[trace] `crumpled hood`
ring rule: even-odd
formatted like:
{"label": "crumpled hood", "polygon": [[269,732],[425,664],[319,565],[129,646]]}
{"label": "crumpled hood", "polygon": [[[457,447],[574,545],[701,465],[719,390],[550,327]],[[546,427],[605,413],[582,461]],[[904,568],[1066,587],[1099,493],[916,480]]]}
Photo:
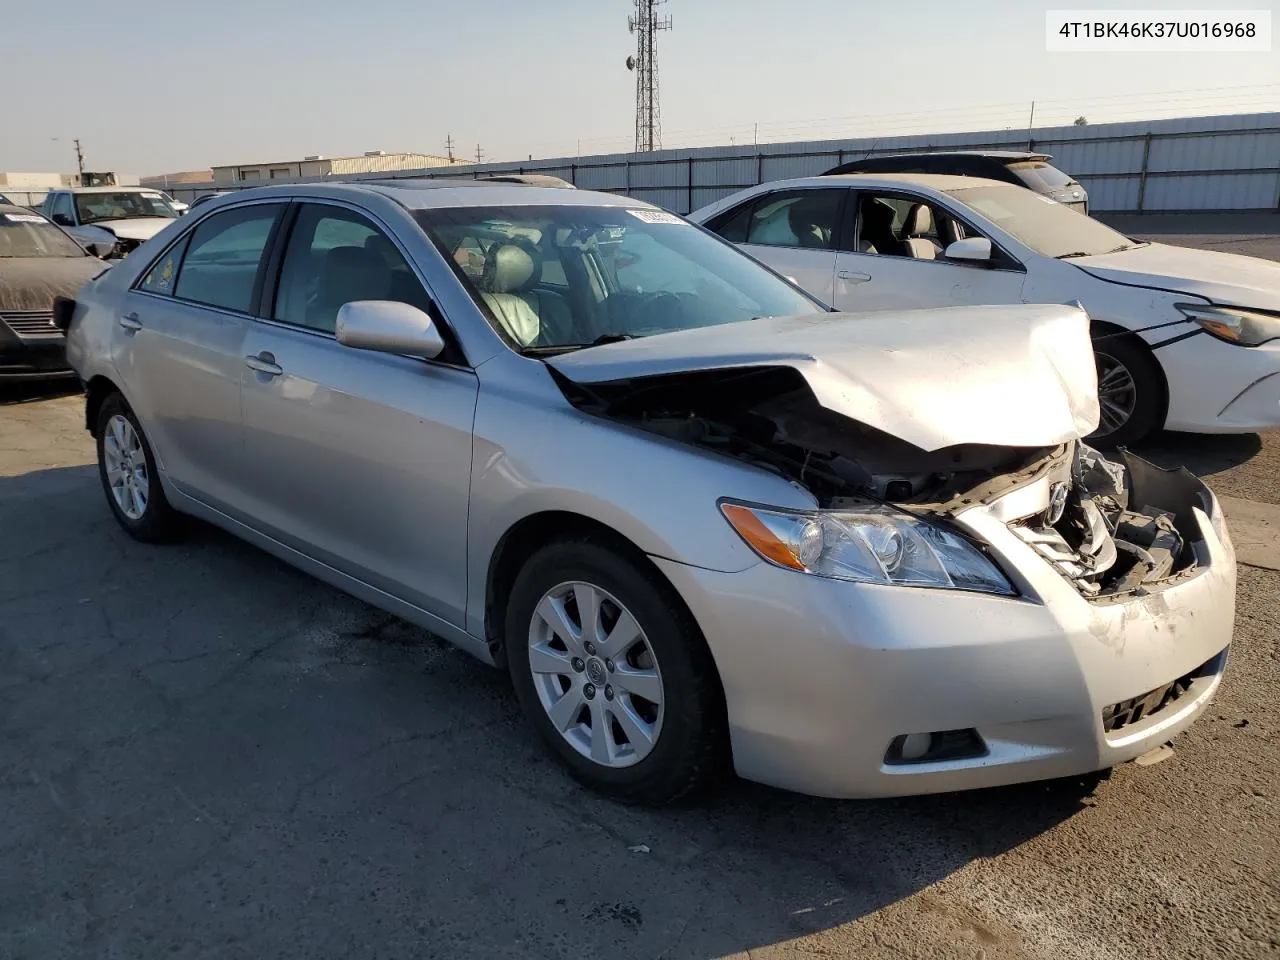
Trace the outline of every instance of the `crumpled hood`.
{"label": "crumpled hood", "polygon": [[767,318],[689,330],[594,347],[547,359],[547,363],[568,379],[583,384],[733,367],[785,366],[798,370],[823,407],[895,436],[927,451],[964,443],[1028,447],[1055,445],[1093,433],[1099,420],[1096,375],[1087,314],[1078,308],[1065,306],[1006,305],[854,314],[827,313],[783,318]]}
{"label": "crumpled hood", "polygon": [[96,221],[85,226],[101,227],[108,230],[118,238],[131,240],[144,241],[149,239],[174,222],[173,218],[154,217]]}
{"label": "crumpled hood", "polygon": [[104,263],[92,256],[62,258],[0,258],[0,314],[6,310],[25,311],[37,311],[52,310],[54,296],[74,297],[85,283],[104,269]]}
{"label": "crumpled hood", "polygon": [[1198,250],[1155,243],[1143,247],[1097,256],[1074,258],[1066,261],[1101,279],[1138,286],[1154,288],[1201,297],[1220,304],[1267,310],[1280,310],[1280,262],[1223,252]]}

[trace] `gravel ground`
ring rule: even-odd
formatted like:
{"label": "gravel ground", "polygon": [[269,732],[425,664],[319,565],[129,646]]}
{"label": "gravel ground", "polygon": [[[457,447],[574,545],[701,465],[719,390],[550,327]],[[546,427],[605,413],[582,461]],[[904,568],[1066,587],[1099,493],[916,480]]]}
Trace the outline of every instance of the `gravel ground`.
{"label": "gravel ground", "polygon": [[[0,415],[0,958],[61,958],[635,957],[1096,958],[1274,958],[1280,955],[1280,705],[1280,571],[1242,565],[1233,658],[1218,700],[1161,764],[1118,768],[1108,777],[908,800],[830,803],[738,783],[711,805],[657,812],[618,807],[578,788],[552,766],[520,719],[503,677],[419,631],[326,587],[220,532],[203,528],[175,547],[145,548],[119,533],[101,497],[78,398],[8,394]],[[1280,432],[1261,437],[1201,438],[1168,434],[1144,452],[1159,460],[1188,462],[1222,492],[1268,504],[1280,497]]]}

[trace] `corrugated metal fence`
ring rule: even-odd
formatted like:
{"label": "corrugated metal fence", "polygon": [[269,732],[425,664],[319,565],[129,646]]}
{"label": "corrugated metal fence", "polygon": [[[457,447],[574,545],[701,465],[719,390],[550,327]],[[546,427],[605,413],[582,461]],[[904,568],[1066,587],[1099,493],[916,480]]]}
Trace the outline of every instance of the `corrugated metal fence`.
{"label": "corrugated metal fence", "polygon": [[[1026,132],[1009,130],[884,138],[664,150],[643,154],[622,154],[498,163],[375,174],[371,178],[420,176],[473,178],[509,172],[552,174],[587,189],[626,194],[685,214],[744,187],[762,182],[818,174],[846,160],[889,153],[935,149],[1033,149],[1054,155],[1054,164],[1079,179],[1089,191],[1092,212],[1260,211],[1280,209],[1280,112],[1046,128]],[[184,201],[229,185],[175,184],[168,193]]]}
{"label": "corrugated metal fence", "polygon": [[1271,113],[1035,129],[1029,139],[1026,131],[991,131],[971,133],[708,148],[485,165],[447,175],[480,177],[493,172],[549,173],[586,188],[630,195],[685,214],[739,189],[767,181],[815,175],[848,160],[890,153],[938,149],[1032,149],[1053,155],[1055,165],[1079,179],[1089,191],[1092,211],[1128,212],[1280,209],[1280,113]]}

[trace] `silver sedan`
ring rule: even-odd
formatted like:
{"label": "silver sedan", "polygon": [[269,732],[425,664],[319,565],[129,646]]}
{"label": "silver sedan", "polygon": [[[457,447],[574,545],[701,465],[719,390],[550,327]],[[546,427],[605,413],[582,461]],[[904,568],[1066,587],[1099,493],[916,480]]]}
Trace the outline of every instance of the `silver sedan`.
{"label": "silver sedan", "polygon": [[579,780],[619,798],[656,804],[707,786],[727,772],[802,792],[848,797],[940,791],[1075,774],[1132,759],[1187,727],[1204,708],[1223,676],[1236,588],[1232,548],[1215,497],[1189,473],[1161,471],[1131,456],[1111,461],[1080,442],[1099,422],[1087,317],[1073,307],[1016,305],[857,315],[832,314],[793,285],[696,225],[634,199],[552,187],[437,181],[368,182],[252,189],[202,204],[82,290],[66,317],[69,360],[83,381],[107,504],[125,531],[143,542],[175,537],[190,516],[218,525],[324,580],[441,635],[484,662],[508,669],[520,704],[551,750]]}

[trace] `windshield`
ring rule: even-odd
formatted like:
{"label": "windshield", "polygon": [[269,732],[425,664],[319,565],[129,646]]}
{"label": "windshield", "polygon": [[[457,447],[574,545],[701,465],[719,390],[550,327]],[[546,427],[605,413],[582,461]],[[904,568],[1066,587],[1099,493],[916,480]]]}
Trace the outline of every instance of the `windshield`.
{"label": "windshield", "polygon": [[729,245],[676,216],[659,210],[609,207],[539,206],[452,208],[417,211],[416,216],[444,257],[451,263],[495,328],[520,348],[558,350],[769,316],[784,316],[823,312],[821,305]]}
{"label": "windshield", "polygon": [[1041,191],[1058,190],[1072,185],[1075,181],[1061,170],[1043,161],[1021,161],[1007,164],[1007,168],[1011,171],[1031,189]]}
{"label": "windshield", "polygon": [[949,196],[974,210],[1026,245],[1042,255],[1057,258],[1111,253],[1140,245],[1102,223],[1038,193],[1013,185],[982,185],[945,191]]}
{"label": "windshield", "polygon": [[122,191],[108,192],[79,193],[74,196],[80,222],[84,224],[105,220],[153,217],[176,218],[178,214],[162,194],[152,191]]}
{"label": "windshield", "polygon": [[87,256],[86,251],[60,229],[38,214],[32,213],[5,212],[0,214],[0,258],[66,258]]}

